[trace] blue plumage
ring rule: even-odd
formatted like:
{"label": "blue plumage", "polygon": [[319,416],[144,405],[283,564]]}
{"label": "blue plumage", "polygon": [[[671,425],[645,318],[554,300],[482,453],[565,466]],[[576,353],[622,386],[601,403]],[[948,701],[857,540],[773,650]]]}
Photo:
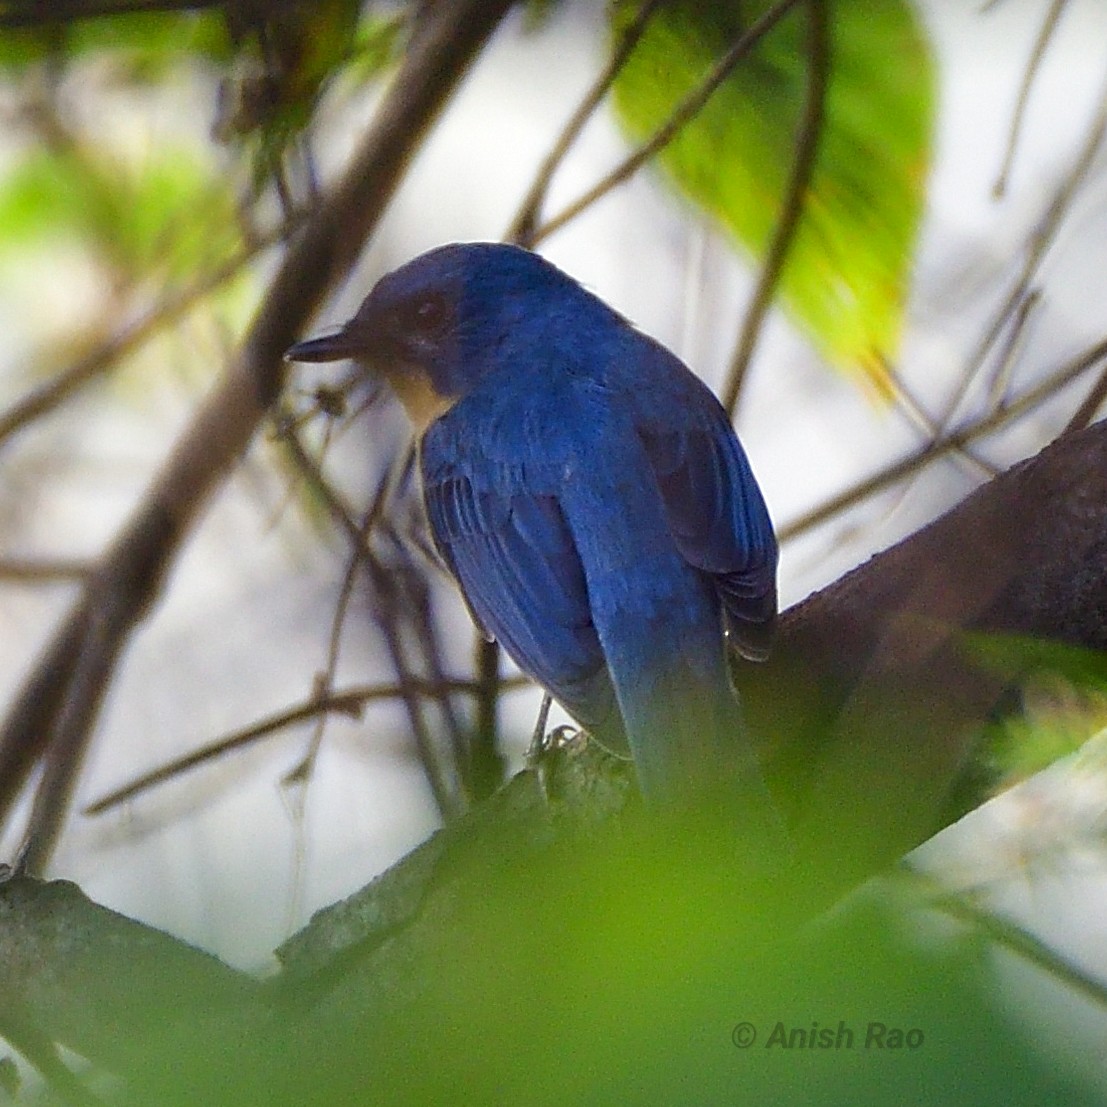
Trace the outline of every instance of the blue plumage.
{"label": "blue plumage", "polygon": [[676,358],[547,261],[517,247],[478,243],[446,246],[429,252],[382,279],[350,322],[339,333],[300,344],[288,353],[295,360],[359,359],[386,377],[421,433],[421,465],[427,510],[436,543],[484,630],[600,740],[617,749],[629,746],[647,799],[684,800],[726,778],[750,786],[751,763],[728,673],[723,628],[739,651],[754,659],[765,657],[776,613],[776,542],[763,500],[728,418],[710,390]]}

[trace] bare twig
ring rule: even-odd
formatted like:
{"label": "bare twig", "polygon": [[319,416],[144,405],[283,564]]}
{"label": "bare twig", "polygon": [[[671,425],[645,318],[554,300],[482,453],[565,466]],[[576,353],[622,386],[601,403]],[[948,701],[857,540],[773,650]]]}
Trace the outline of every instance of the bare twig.
{"label": "bare twig", "polygon": [[[932,440],[940,435],[940,430],[932,417],[912,390],[906,383],[895,366],[882,359],[883,371],[887,376],[893,390],[896,409],[912,427]],[[978,476],[991,477],[998,475],[999,469],[973,450],[966,447],[954,452],[954,456],[964,461],[965,467]]]}
{"label": "bare twig", "polygon": [[[457,679],[447,681],[444,687],[436,682],[415,679],[406,688],[393,683],[359,685],[318,696],[266,717],[249,726],[223,736],[135,778],[97,799],[84,809],[85,815],[100,815],[157,786],[177,778],[185,773],[272,736],[295,724],[333,712],[357,719],[366,704],[402,698],[405,694],[436,698],[444,692],[474,696],[480,696],[480,685],[477,681]],[[527,677],[506,678],[502,685],[506,691],[532,687]]]}
{"label": "bare twig", "polygon": [[160,331],[174,325],[200,300],[240,273],[245,266],[261,252],[285,239],[299,219],[286,223],[251,242],[226,261],[196,281],[165,296],[137,318],[53,378],[32,390],[0,414],[0,444],[36,419],[52,411],[82,387],[95,379]]}
{"label": "bare twig", "polygon": [[62,582],[85,582],[96,567],[91,563],[83,560],[71,559],[0,557],[0,581],[31,584]]}
{"label": "bare twig", "polygon": [[993,408],[1002,405],[1009,387],[1015,365],[1025,342],[1029,324],[1042,301],[1042,292],[1038,287],[1028,287],[1025,294],[1013,308],[1005,338],[995,359],[995,364],[989,376],[986,402]]}
{"label": "bare twig", "polygon": [[388,568],[371,550],[367,550],[365,560],[376,600],[375,615],[383,633],[393,667],[403,692],[402,698],[411,720],[414,739],[439,810],[447,822],[464,813],[469,804],[469,798],[455,747],[447,742],[429,726],[420,699],[407,691],[416,675],[412,667],[402,629],[402,606],[399,588]]}
{"label": "bare twig", "polygon": [[1098,1004],[1107,1006],[1107,982],[1095,979],[1077,965],[1012,920],[1004,918],[974,902],[968,895],[950,892],[935,879],[907,861],[902,861],[895,871],[899,879],[905,879],[909,888],[923,893],[925,905],[941,912],[982,934],[990,941],[1025,960]]}
{"label": "bare twig", "polygon": [[[986,410],[994,413],[1006,403],[1006,390],[1014,363],[1029,320],[1041,299],[1037,289],[1030,289],[1014,310],[1006,335],[990,377]],[[923,409],[893,366],[886,364],[885,370],[894,387],[897,408],[933,442],[942,437],[949,414],[948,407],[940,422]],[[951,447],[950,456],[963,461],[965,470],[977,476],[995,477],[1000,470],[969,445]],[[908,476],[915,476],[922,469],[920,468]],[[908,493],[905,486],[902,495]]]}
{"label": "bare twig", "polygon": [[993,189],[993,196],[997,199],[1004,197],[1029,99],[1030,91],[1067,0],[1053,0],[1045,16],[1022,79],[1011,121],[1010,131],[1003,161]]}
{"label": "bare twig", "polygon": [[782,542],[790,540],[916,472],[924,465],[953,451],[960,451],[973,442],[1011,422],[1052,397],[1058,391],[1107,357],[1107,340],[1102,340],[1068,362],[1042,381],[1005,406],[969,422],[959,429],[941,434],[906,456],[887,465],[778,529],[778,537]]}
{"label": "bare twig", "polygon": [[984,934],[991,942],[1017,955],[1045,972],[1054,980],[1071,988],[1102,1006],[1107,1006],[1107,982],[1095,979],[1078,965],[1062,955],[1040,939],[1012,921],[980,908],[960,896],[948,896],[933,903],[935,908]]}
{"label": "bare twig", "polygon": [[755,289],[744,320],[720,401],[733,419],[746,375],[766,315],[770,306],[801,218],[816,163],[825,116],[825,104],[831,64],[831,46],[826,0],[807,0],[807,75],[805,99],[790,176],[785,188],[780,214],[760,271]]}
{"label": "bare twig", "polygon": [[1099,375],[1093,386],[1063,429],[1061,434],[1068,434],[1084,428],[1091,423],[1107,396],[1107,367]]}
{"label": "bare twig", "polygon": [[499,702],[505,683],[500,671],[501,650],[498,642],[486,638],[478,631],[476,635],[476,679],[477,689],[473,749],[473,773],[478,799],[491,793],[503,780],[504,760],[499,751]]}
{"label": "bare twig", "polygon": [[[1025,322],[1030,309],[1025,302],[1037,296],[1033,286],[1042,262],[1055,241],[1071,205],[1087,177],[1107,134],[1107,84],[1100,95],[1099,105],[1085,141],[1072,167],[1061,182],[1029,239],[1023,264],[1010,289],[975,347],[966,360],[959,382],[936,420],[940,429],[947,426],[994,346],[1008,325],[1012,324],[1017,336]],[[1009,362],[1012,346],[1004,351],[1000,362]]]}
{"label": "bare twig", "polygon": [[517,213],[505,235],[505,240],[529,247],[535,243],[534,232],[552,179],[569,150],[601,102],[643,35],[650,19],[656,10],[665,0],[645,0],[631,24],[625,30],[607,65],[587,92],[537,171],[535,178]]}
{"label": "bare twig", "polygon": [[[376,493],[358,528],[359,532],[357,541],[352,543],[333,615],[324,670],[315,677],[314,697],[327,698],[332,692],[339,656],[342,632],[362,557],[372,530],[381,519],[389,475],[386,470],[381,479]],[[326,713],[320,713],[305,755],[301,760],[285,777],[286,783],[305,780],[310,776],[315,764],[325,731]],[[307,456],[292,425],[286,421],[278,420],[285,423],[284,437],[294,461],[316,488],[323,482],[321,473],[315,468],[306,466]]]}
{"label": "bare twig", "polygon": [[[420,698],[409,691],[416,675],[409,664],[402,628],[402,612],[396,584],[388,570],[364,538],[381,517],[371,507],[365,527],[355,521],[353,514],[304,449],[293,432],[285,437],[295,463],[324,502],[332,516],[351,543],[361,565],[369,574],[376,606],[376,621],[382,632],[396,674],[401,697],[409,717],[416,746],[441,815],[447,820],[461,813],[467,806],[458,761],[442,744],[427,724]],[[376,503],[379,509],[386,485],[382,484]]]}
{"label": "bare twig", "polygon": [[547,238],[630,177],[669,143],[689,121],[695,117],[734,68],[781,19],[799,4],[802,0],[780,0],[740,36],[718,60],[699,86],[691,92],[674,109],[668,120],[644,143],[619,165],[585,193],[533,231],[529,244],[534,245]]}
{"label": "bare twig", "polygon": [[433,597],[426,566],[417,564],[408,545],[396,531],[391,522],[387,522],[380,532],[391,548],[391,578],[396,582],[398,609],[405,613],[404,621],[414,636],[417,653],[426,667],[429,680],[442,690],[436,698],[442,725],[448,738],[468,799],[473,798],[470,772],[472,759],[471,736],[459,718],[447,688],[447,680],[438,627],[434,616]]}

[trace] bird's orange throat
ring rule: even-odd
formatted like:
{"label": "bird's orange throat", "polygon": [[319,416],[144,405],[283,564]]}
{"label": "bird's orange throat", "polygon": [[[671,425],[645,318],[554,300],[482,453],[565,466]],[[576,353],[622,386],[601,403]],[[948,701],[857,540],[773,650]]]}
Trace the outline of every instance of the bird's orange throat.
{"label": "bird's orange throat", "polygon": [[404,408],[415,430],[417,436],[421,437],[428,427],[455,405],[460,397],[440,394],[436,391],[425,372],[405,368],[399,371],[385,374],[388,384]]}

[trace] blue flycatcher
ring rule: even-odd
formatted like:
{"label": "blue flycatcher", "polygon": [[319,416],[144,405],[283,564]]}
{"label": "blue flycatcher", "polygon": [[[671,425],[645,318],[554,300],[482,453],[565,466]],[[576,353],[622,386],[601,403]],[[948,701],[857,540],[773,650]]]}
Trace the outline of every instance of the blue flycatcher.
{"label": "blue flycatcher", "polygon": [[313,362],[352,358],[384,378],[406,410],[418,436],[425,503],[435,542],[482,629],[605,746],[632,755],[643,794],[654,805],[688,805],[714,792],[764,808],[766,798],[729,676],[727,642],[749,659],[765,658],[776,618],[776,543],[766,506],[728,417],[714,395],[681,361],[561,271],[531,251],[503,244],[469,243],[435,248],[381,279],[349,322],[335,333],[296,344],[287,358]]}

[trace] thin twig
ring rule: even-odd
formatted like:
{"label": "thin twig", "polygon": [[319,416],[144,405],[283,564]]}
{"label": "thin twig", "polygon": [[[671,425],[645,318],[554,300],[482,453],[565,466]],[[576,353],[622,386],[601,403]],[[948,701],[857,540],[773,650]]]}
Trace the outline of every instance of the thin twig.
{"label": "thin twig", "polygon": [[1015,307],[1005,339],[996,358],[994,367],[987,382],[987,403],[989,407],[1001,406],[1011,381],[1016,362],[1023,347],[1029,323],[1043,300],[1040,288],[1030,287]]}
{"label": "thin twig", "polygon": [[202,299],[236,276],[260,253],[286,239],[303,217],[278,227],[257,238],[201,278],[167,295],[69,367],[22,397],[0,414],[0,444],[34,420],[52,411],[82,387],[92,381],[162,330],[175,324]]}
{"label": "thin twig", "polygon": [[884,467],[778,529],[777,534],[782,543],[795,538],[916,472],[924,465],[955,450],[961,450],[971,443],[1011,422],[1051,398],[1054,394],[1107,356],[1107,338],[1068,361],[1055,372],[1011,402],[951,432],[944,433],[906,456]]}
{"label": "thin twig", "polygon": [[781,210],[743,323],[720,401],[733,419],[744,380],[767,313],[797,231],[816,164],[825,117],[825,106],[831,63],[831,42],[826,0],[807,0],[807,76],[805,98],[790,176],[786,184]]}
{"label": "thin twig", "polygon": [[66,583],[80,583],[86,581],[95,568],[94,564],[86,560],[72,559],[0,557],[0,581],[24,584],[33,584],[61,582]]}
{"label": "thin twig", "polygon": [[279,415],[274,422],[276,435],[287,450],[292,463],[311,488],[312,492],[320,497],[329,516],[353,547],[357,550],[362,544],[362,524],[356,520],[355,512],[323,474],[318,465],[305,447],[293,423]]}
{"label": "thin twig", "polygon": [[1103,1006],[1107,1006],[1107,983],[1093,978],[1079,966],[1063,956],[1040,939],[1010,920],[1003,919],[991,912],[982,910],[962,897],[949,896],[931,903],[932,907],[982,932],[989,940],[1015,954],[1044,971],[1056,980],[1071,987],[1086,997]]}
{"label": "thin twig", "polygon": [[1107,397],[1107,367],[1105,367],[1086,396],[1061,432],[1064,435],[1083,429],[1091,423]]}
{"label": "thin twig", "polygon": [[629,178],[673,140],[682,128],[695,117],[734,68],[778,22],[803,0],[780,0],[731,45],[696,89],[692,90],[675,108],[667,121],[644,143],[619,165],[590,189],[536,229],[531,236],[531,245],[535,245],[561,228]]}
{"label": "thin twig", "polygon": [[1085,142],[1072,167],[1059,186],[1028,242],[1026,256],[1020,271],[1008,293],[1003,299],[992,320],[966,361],[958,384],[937,418],[938,428],[946,427],[984,364],[989,353],[1013,317],[1016,330],[1020,329],[1028,310],[1023,306],[1028,297],[1036,295],[1032,287],[1045,256],[1054,243],[1071,204],[1080,187],[1084,183],[1107,134],[1107,84],[1100,95],[1099,105]]}
{"label": "thin twig", "polygon": [[[998,383],[1014,357],[1018,341],[1041,295],[1032,285],[1045,255],[1053,244],[1075,195],[1085,180],[1107,134],[1107,86],[1085,142],[1072,167],[1059,186],[1028,243],[1027,254],[1017,278],[965,364],[956,389],[934,421],[934,441],[862,480],[777,530],[781,541],[792,539],[918,471],[931,460],[959,450],[1045,400],[1104,356],[1101,343],[1063,365],[1056,373],[1012,403],[1006,402]],[[1009,329],[989,391],[990,403],[984,415],[951,432],[947,425],[1005,328]],[[1090,418],[1098,406],[1095,389],[1069,422],[1074,429]]]}
{"label": "thin twig", "polygon": [[1102,1006],[1107,1006],[1107,983],[1091,976],[1084,970],[1018,924],[976,904],[966,895],[947,891],[935,878],[906,862],[901,862],[894,871],[895,877],[906,882],[913,891],[922,891],[924,905],[941,912],[981,933],[992,942],[1018,956]]}
{"label": "thin twig", "polygon": [[[359,526],[358,540],[352,543],[331,622],[326,661],[323,671],[317,674],[314,683],[314,696],[321,699],[332,694],[339,657],[342,633],[359,566],[372,531],[381,518],[389,474],[385,471],[370,505]],[[323,739],[327,715],[320,713],[303,758],[285,777],[285,783],[307,780],[313,771]],[[283,436],[293,450],[294,460],[307,456],[294,429],[288,428]]]}
{"label": "thin twig", "polygon": [[[67,815],[88,744],[87,737],[97,716],[125,641],[131,614],[122,590],[104,587],[105,602],[98,605],[90,603],[83,607],[79,648],[67,676],[64,701],[60,704],[41,776],[36,789],[27,828],[18,851],[16,870],[34,874],[42,871]],[[94,582],[88,592],[99,591]]]}
{"label": "thin twig", "polygon": [[1048,10],[1033,47],[1031,55],[1023,75],[1011,121],[1010,131],[1003,161],[993,188],[993,197],[998,200],[1004,196],[1029,100],[1030,91],[1045,55],[1049,42],[1055,31],[1063,8],[1068,0],[1053,0]]}
{"label": "thin twig", "polygon": [[631,24],[625,30],[607,65],[587,92],[537,171],[534,180],[509,228],[505,233],[505,240],[529,247],[535,244],[534,232],[553,177],[571,147],[605,96],[641,38],[656,9],[668,0],[645,0]]}
{"label": "thin twig", "polygon": [[[903,379],[897,368],[882,358],[882,370],[892,386],[896,411],[902,415],[910,426],[932,440],[940,435],[940,428],[919,399]],[[998,475],[999,468],[973,450],[965,448],[955,452],[955,457],[977,476],[989,478]]]}
{"label": "thin twig", "polygon": [[552,704],[552,698],[548,692],[544,692],[534,726],[526,757],[526,763],[529,768],[535,767],[539,762],[546,747],[546,729]]}
{"label": "thin twig", "polygon": [[446,821],[458,815],[467,807],[457,761],[440,748],[440,743],[427,725],[419,697],[405,691],[416,677],[408,659],[401,624],[401,609],[394,580],[379,558],[362,538],[362,527],[339,495],[325,478],[294,432],[288,433],[285,440],[294,462],[323,501],[332,517],[347,536],[369,576],[375,601],[375,620],[383,635],[410,722],[415,743],[441,814]]}
{"label": "thin twig", "polygon": [[411,549],[389,521],[382,529],[382,538],[389,542],[393,555],[400,563],[393,571],[392,576],[398,583],[398,600],[406,614],[406,620],[415,637],[418,652],[427,669],[429,679],[443,689],[437,703],[461,778],[469,791],[469,772],[472,757],[471,736],[458,717],[449,693],[445,688],[446,674],[438,628],[434,615],[432,593],[426,570],[416,565]]}
{"label": "thin twig", "polygon": [[486,637],[478,630],[476,634],[476,679],[477,689],[472,758],[472,769],[478,798],[490,794],[503,782],[504,760],[499,750],[499,702],[505,683],[500,671],[501,649],[497,641]]}
{"label": "thin twig", "polygon": [[[462,814],[467,809],[469,798],[457,759],[453,756],[451,747],[444,748],[437,734],[428,726],[418,697],[404,691],[402,698],[412,724],[413,737],[437,805],[444,820],[448,822]],[[372,581],[376,620],[383,633],[392,664],[402,689],[409,688],[415,675],[408,658],[401,627],[401,607],[394,581],[386,566],[368,549],[364,560]]]}
{"label": "thin twig", "polygon": [[[193,769],[249,746],[260,740],[277,735],[287,727],[327,714],[336,713],[359,719],[366,704],[400,698],[406,694],[436,698],[444,691],[476,697],[480,694],[479,683],[473,680],[455,679],[447,681],[444,687],[434,682],[415,679],[404,688],[392,682],[359,685],[317,696],[264,718],[249,726],[223,736],[135,778],[106,794],[84,808],[85,815],[101,814],[154,787],[172,780]],[[503,689],[511,691],[531,687],[533,683],[523,677],[513,677],[503,681]]]}

